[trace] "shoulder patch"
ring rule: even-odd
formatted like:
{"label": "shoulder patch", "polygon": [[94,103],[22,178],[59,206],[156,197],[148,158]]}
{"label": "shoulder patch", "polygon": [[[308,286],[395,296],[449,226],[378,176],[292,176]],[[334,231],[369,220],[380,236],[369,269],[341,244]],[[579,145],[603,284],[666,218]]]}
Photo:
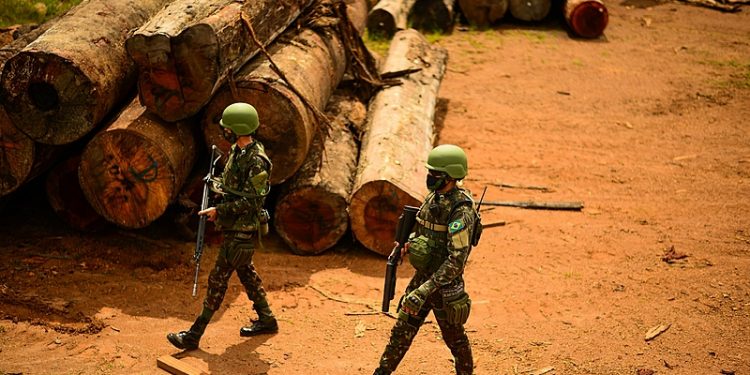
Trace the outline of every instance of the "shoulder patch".
{"label": "shoulder patch", "polygon": [[449,231],[451,234],[455,233],[461,230],[465,227],[465,223],[464,222],[460,220],[456,220],[456,221],[451,222],[448,227]]}

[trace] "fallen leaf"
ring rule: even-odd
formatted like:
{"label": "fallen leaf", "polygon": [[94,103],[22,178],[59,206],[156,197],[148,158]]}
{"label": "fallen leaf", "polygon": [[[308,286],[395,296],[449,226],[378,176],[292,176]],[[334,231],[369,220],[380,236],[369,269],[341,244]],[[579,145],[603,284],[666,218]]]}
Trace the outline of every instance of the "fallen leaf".
{"label": "fallen leaf", "polygon": [[359,338],[363,337],[366,330],[367,329],[364,323],[360,320],[358,320],[356,325],[355,328],[355,337]]}

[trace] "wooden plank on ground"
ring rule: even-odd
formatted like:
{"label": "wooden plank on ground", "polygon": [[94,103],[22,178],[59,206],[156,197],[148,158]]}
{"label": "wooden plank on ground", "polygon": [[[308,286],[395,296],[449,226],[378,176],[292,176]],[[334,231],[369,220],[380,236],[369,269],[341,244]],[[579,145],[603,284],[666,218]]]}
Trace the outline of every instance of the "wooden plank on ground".
{"label": "wooden plank on ground", "polygon": [[157,358],[157,366],[162,369],[172,374],[177,375],[202,375],[207,374],[199,369],[181,360],[170,355],[165,355]]}

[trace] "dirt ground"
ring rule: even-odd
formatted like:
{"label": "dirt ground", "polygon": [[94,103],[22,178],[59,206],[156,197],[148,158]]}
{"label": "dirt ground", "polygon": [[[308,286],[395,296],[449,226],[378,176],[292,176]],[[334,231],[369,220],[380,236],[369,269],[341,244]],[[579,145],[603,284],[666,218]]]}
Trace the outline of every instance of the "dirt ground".
{"label": "dirt ground", "polygon": [[[750,7],[735,15],[676,3],[608,3],[611,19],[604,38],[591,41],[571,38],[559,18],[538,26],[510,23],[487,31],[459,30],[437,41],[450,52],[449,68],[441,87],[438,116],[439,142],[460,144],[469,154],[470,174],[465,185],[476,193],[488,185],[487,200],[584,201],[582,213],[498,207],[484,212],[484,223],[504,221],[508,224],[486,230],[481,244],[473,250],[466,271],[466,284],[474,302],[468,328],[478,374],[533,374],[553,368],[550,374],[750,374]],[[155,360],[162,355],[179,353],[165,339],[166,332],[187,329],[200,309],[202,298],[191,298],[193,241],[179,239],[164,221],[136,234],[110,229],[89,235],[71,231],[53,215],[44,201],[40,184],[33,184],[4,204],[0,221],[0,374],[161,374]],[[281,324],[278,335],[244,339],[237,332],[254,313],[235,275],[223,306],[209,326],[199,350],[185,354],[184,361],[213,374],[372,374],[395,320],[383,315],[366,314],[380,305],[385,259],[355,245],[348,236],[336,249],[314,257],[295,256],[272,236],[254,258]],[[398,369],[399,374],[452,374],[452,359],[431,317]],[[207,276],[217,251],[214,243],[205,252],[199,292],[204,293]],[[398,290],[402,291],[413,271],[407,264],[399,268]],[[551,192],[497,186],[503,184],[545,185]],[[662,257],[671,248],[688,257],[667,263]],[[648,342],[646,332],[661,324],[670,328]]]}

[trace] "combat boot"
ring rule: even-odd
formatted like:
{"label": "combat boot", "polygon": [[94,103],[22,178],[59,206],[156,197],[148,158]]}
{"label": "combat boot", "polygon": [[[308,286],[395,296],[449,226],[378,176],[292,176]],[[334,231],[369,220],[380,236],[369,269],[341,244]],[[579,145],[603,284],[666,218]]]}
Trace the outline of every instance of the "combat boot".
{"label": "combat boot", "polygon": [[186,350],[193,350],[198,348],[201,337],[205,330],[209,321],[201,316],[199,316],[188,331],[182,331],[178,333],[169,333],[167,336],[168,341],[173,345],[179,349]]}
{"label": "combat boot", "polygon": [[245,337],[253,336],[263,334],[269,334],[278,332],[278,324],[267,302],[256,303],[254,306],[258,315],[259,319],[252,322],[251,326],[245,326],[240,329],[240,336]]}
{"label": "combat boot", "polygon": [[198,348],[199,343],[201,336],[194,332],[190,331],[182,331],[178,333],[168,333],[167,338],[172,345],[179,349],[186,350],[193,350]]}
{"label": "combat boot", "polygon": [[250,326],[245,326],[240,329],[240,336],[247,337],[264,334],[269,334],[278,332],[278,325],[275,317],[267,320],[254,320]]}

